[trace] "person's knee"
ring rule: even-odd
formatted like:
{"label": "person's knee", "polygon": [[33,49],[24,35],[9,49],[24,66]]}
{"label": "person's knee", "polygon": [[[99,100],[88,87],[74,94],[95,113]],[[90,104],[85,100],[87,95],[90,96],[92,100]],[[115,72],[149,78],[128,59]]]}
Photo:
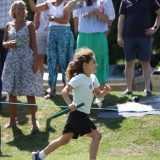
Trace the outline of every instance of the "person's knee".
{"label": "person's knee", "polygon": [[97,133],[96,131],[93,137],[93,139],[98,140],[96,141],[100,141],[102,138],[102,134],[98,131]]}
{"label": "person's knee", "polygon": [[145,61],[141,61],[142,68],[147,69],[145,68],[149,69],[148,68],[150,69],[151,68],[150,63],[151,62]]}
{"label": "person's knee", "polygon": [[135,64],[135,61],[133,60],[128,61],[126,63],[126,67],[129,68],[133,68]]}
{"label": "person's knee", "polygon": [[98,131],[97,138],[99,141],[102,139],[102,134],[99,132]]}

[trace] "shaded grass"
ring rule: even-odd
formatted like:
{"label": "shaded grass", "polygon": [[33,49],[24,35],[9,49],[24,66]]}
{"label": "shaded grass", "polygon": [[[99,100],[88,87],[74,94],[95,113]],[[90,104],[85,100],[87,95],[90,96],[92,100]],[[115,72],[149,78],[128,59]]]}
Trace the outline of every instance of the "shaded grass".
{"label": "shaded grass", "polygon": [[[160,115],[148,115],[141,117],[133,117],[114,119],[101,119],[97,118],[98,110],[91,110],[91,118],[98,127],[102,133],[103,137],[100,146],[97,160],[159,160],[160,154],[160,124],[159,126],[160,119]],[[63,129],[64,124],[66,120],[66,114],[60,117],[49,121],[49,117],[50,117],[56,112],[62,109],[56,106],[64,106],[65,104],[61,96],[57,95],[53,100],[47,100],[47,101],[42,98],[37,98],[38,110],[37,114],[40,125],[40,132],[35,133],[31,135],[31,124],[30,115],[27,107],[22,105],[17,105],[17,119],[19,123],[17,128],[7,129],[2,129],[2,148],[3,154],[0,158],[7,160],[27,160],[31,159],[31,152],[38,149],[40,150],[44,148],[49,143],[54,139],[59,137]],[[89,146],[91,141],[88,137],[84,136],[79,138],[78,140],[73,140],[67,145],[62,147],[51,154],[45,160],[87,160],[89,156]],[[131,100],[131,96],[123,96],[118,92],[113,92],[105,97],[105,101],[103,102],[102,106],[93,105],[93,107],[113,106],[114,105],[124,103]],[[8,105],[3,105],[3,111],[1,114],[0,121],[2,126],[8,122],[9,116],[8,109]],[[19,102],[26,102],[25,97],[18,97]],[[141,98],[143,98],[143,93],[139,92],[135,93]]]}

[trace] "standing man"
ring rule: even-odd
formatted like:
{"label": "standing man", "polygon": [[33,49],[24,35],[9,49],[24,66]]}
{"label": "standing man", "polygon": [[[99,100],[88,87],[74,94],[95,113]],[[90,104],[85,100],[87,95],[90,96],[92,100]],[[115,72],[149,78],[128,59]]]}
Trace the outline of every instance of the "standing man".
{"label": "standing man", "polygon": [[[0,100],[1,102],[2,94],[2,81],[1,79],[3,67],[6,56],[6,51],[3,47],[2,45],[4,33],[4,28],[7,22],[11,21],[11,17],[10,17],[8,12],[9,12],[10,7],[11,3],[15,0],[1,0],[0,3],[0,14],[1,12],[0,17]],[[2,105],[0,102],[0,112],[2,109]]]}
{"label": "standing man", "polygon": [[[158,29],[160,25],[160,6],[157,0],[122,0],[120,6],[119,12],[118,29],[118,37],[117,39],[118,45],[124,49],[125,58],[126,60],[125,71],[125,75],[127,82],[127,87],[126,91],[122,92],[122,94],[132,94],[132,86],[134,75],[134,68],[135,64],[136,54],[137,53],[138,58],[140,61],[142,67],[145,83],[145,87],[144,91],[145,95],[152,95],[151,88],[150,89],[151,75],[151,68],[150,64],[151,58],[151,37]],[[154,11],[157,15],[155,22],[152,26],[151,23],[151,16]]]}

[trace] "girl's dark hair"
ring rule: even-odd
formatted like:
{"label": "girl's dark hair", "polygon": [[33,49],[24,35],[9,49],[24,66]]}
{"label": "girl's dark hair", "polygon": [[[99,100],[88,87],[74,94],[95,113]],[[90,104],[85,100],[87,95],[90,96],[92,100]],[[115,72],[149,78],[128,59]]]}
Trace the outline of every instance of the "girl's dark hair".
{"label": "girl's dark hair", "polygon": [[67,82],[69,82],[71,78],[81,73],[83,73],[83,63],[89,63],[89,61],[93,58],[94,54],[93,51],[88,48],[81,48],[77,50],[76,51],[74,56],[74,60],[70,62],[67,68],[66,73],[66,78]]}

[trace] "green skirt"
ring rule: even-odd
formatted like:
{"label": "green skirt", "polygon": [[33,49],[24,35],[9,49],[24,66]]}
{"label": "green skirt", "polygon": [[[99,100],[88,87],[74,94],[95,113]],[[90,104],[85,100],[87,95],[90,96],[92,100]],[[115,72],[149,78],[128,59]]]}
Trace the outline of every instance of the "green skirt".
{"label": "green skirt", "polygon": [[97,70],[95,74],[96,75],[98,79],[100,84],[105,83],[108,81],[109,67],[109,57],[108,44],[108,40],[105,32],[101,33],[79,33],[77,39],[77,44],[76,48],[86,47],[91,49],[94,53],[98,64]]}

